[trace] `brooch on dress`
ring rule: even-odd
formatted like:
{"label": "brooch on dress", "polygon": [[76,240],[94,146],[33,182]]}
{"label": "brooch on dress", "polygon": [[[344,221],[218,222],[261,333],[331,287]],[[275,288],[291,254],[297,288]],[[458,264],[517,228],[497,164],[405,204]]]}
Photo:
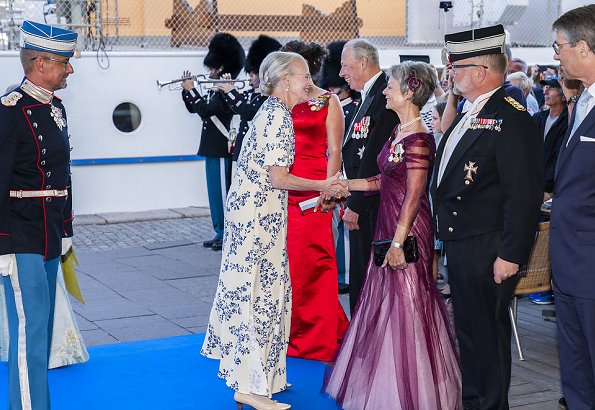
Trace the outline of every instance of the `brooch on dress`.
{"label": "brooch on dress", "polygon": [[311,111],[319,111],[324,107],[329,105],[328,97],[324,96],[319,96],[308,101],[308,105],[310,106]]}
{"label": "brooch on dress", "polygon": [[404,155],[404,151],[402,143],[398,143],[390,147],[388,161],[391,162],[400,163],[403,159]]}
{"label": "brooch on dress", "polygon": [[66,125],[66,121],[63,116],[62,114],[62,110],[50,104],[51,110],[50,116],[54,118],[53,119],[60,130],[61,132]]}

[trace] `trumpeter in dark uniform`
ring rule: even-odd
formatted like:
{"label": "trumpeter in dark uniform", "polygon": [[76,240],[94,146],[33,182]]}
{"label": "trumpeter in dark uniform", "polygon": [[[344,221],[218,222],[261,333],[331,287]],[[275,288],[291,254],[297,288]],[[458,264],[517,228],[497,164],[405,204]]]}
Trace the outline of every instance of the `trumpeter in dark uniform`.
{"label": "trumpeter in dark uniform", "polygon": [[446,46],[451,64],[455,87],[473,106],[465,113],[458,116],[444,135],[438,148],[432,190],[437,236],[443,242],[448,260],[449,276],[461,362],[464,407],[471,409],[508,409],[508,394],[511,372],[511,328],[508,309],[517,281],[519,266],[527,263],[537,228],[539,209],[543,194],[543,167],[541,159],[541,140],[536,126],[522,105],[506,95],[502,86],[507,64],[504,48],[505,33],[502,25],[446,35]]}
{"label": "trumpeter in dark uniform", "polygon": [[[202,129],[198,154],[205,157],[207,187],[211,216],[215,237],[210,240],[203,242],[203,246],[210,247],[214,250],[221,250],[224,225],[224,207],[225,197],[231,181],[231,157],[228,142],[234,139],[235,130],[229,128],[234,114],[225,101],[222,93],[216,87],[212,88],[203,96],[195,89],[193,80],[182,81],[182,98],[189,112],[198,114],[202,120]],[[230,74],[232,78],[236,78],[244,65],[245,55],[243,48],[235,37],[227,33],[216,33],[208,46],[208,52],[204,59],[204,65],[208,68],[210,79],[220,79],[222,74]],[[186,71],[183,77],[190,77],[190,73]]]}
{"label": "trumpeter in dark uniform", "polygon": [[[240,122],[236,137],[233,145],[232,160],[237,162],[240,152],[243,139],[256,113],[267,98],[260,93],[260,88],[259,67],[266,56],[273,51],[277,51],[283,46],[277,40],[265,35],[260,35],[251,45],[248,51],[244,68],[246,73],[248,74],[250,89],[240,93],[236,88],[234,83],[222,83],[219,87],[224,93],[224,98],[231,110],[240,117]],[[228,78],[229,74],[225,74],[223,78]]]}
{"label": "trumpeter in dark uniform", "polygon": [[71,245],[72,227],[70,161],[70,150],[66,114],[62,101],[52,93],[66,86],[67,77],[75,71],[69,62],[76,44],[77,34],[70,31],[33,22],[25,21],[22,26],[20,59],[26,76],[19,87],[1,98],[0,111],[0,272],[3,276],[10,338],[9,346],[8,409],[50,409],[50,403],[47,372],[52,333],[57,271],[61,253],[65,253]]}

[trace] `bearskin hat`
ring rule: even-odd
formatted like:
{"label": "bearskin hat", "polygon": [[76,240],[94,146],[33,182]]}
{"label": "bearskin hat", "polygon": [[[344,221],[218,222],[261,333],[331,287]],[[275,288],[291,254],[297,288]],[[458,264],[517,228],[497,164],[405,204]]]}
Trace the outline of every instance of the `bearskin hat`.
{"label": "bearskin hat", "polygon": [[338,75],[341,68],[341,56],[343,48],[346,43],[345,41],[336,41],[326,45],[329,52],[324,61],[320,76],[320,87],[327,89],[331,87],[342,87],[347,85],[346,81]]}
{"label": "bearskin hat", "polygon": [[265,35],[260,35],[257,39],[253,41],[248,51],[245,66],[246,73],[254,72],[258,74],[260,65],[266,56],[271,52],[278,51],[282,46],[280,42],[273,38]]}
{"label": "bearskin hat", "polygon": [[240,72],[245,62],[245,53],[242,47],[236,38],[232,35],[228,33],[216,33],[210,41],[208,48],[208,52],[204,59],[204,66],[211,68],[218,68],[222,67],[221,73],[227,73],[231,74],[232,78],[236,78]]}

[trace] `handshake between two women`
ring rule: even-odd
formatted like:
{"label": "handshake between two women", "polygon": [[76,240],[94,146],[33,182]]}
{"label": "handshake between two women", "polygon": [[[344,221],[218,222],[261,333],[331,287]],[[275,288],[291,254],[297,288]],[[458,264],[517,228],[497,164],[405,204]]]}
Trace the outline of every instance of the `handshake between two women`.
{"label": "handshake between two women", "polygon": [[324,181],[323,189],[321,191],[322,195],[321,196],[323,201],[328,200],[336,200],[341,198],[345,198],[350,196],[349,187],[349,183],[347,179],[342,178],[341,173],[337,172],[338,173]]}

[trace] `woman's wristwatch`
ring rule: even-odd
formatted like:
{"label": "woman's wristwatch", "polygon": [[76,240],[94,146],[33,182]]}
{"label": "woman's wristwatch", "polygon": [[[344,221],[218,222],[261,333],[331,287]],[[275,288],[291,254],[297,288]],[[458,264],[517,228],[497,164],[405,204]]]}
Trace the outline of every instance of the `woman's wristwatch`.
{"label": "woman's wristwatch", "polygon": [[392,241],[391,246],[392,246],[398,249],[403,249],[403,244],[395,241]]}
{"label": "woman's wristwatch", "polygon": [[576,95],[572,95],[568,98],[568,102],[571,103],[577,103],[578,99],[580,98],[580,94],[574,94]]}

